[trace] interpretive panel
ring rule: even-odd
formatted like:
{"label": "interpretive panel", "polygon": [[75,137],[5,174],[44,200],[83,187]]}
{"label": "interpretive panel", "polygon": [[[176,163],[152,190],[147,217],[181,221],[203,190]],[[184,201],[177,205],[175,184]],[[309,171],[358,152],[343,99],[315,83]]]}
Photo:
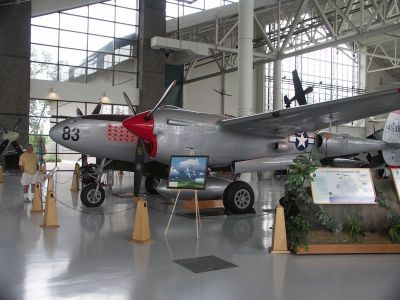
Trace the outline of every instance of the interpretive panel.
{"label": "interpretive panel", "polygon": [[400,168],[390,168],[393,180],[396,190],[399,201],[400,199]]}
{"label": "interpretive panel", "polygon": [[352,168],[319,168],[312,174],[313,180],[311,185],[313,200],[315,204],[376,204],[375,199],[375,192],[371,175],[370,169]]}
{"label": "interpretive panel", "polygon": [[205,188],[205,183],[208,164],[208,156],[172,156],[171,158],[168,184],[168,188],[183,189],[191,189],[196,190]]}

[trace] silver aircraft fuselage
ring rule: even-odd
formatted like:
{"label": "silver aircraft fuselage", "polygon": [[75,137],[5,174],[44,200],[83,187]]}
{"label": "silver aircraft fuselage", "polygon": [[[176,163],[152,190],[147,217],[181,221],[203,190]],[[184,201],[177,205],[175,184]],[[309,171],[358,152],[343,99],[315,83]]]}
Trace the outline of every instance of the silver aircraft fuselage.
{"label": "silver aircraft fuselage", "polygon": [[52,140],[61,145],[67,148],[83,154],[100,158],[106,158],[123,161],[134,162],[137,139],[135,135],[126,130],[122,125],[122,121],[130,116],[125,115],[89,115],[70,118],[57,124],[51,128],[49,134]]}

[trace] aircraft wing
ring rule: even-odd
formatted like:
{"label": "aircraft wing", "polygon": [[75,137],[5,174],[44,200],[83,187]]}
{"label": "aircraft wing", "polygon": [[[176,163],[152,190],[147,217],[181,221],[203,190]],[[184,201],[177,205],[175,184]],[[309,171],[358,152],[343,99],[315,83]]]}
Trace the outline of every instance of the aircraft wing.
{"label": "aircraft wing", "polygon": [[313,131],[329,127],[329,125],[338,125],[350,122],[356,120],[400,109],[400,87],[393,87],[393,88],[357,96],[291,108],[231,119],[225,119],[220,121],[220,125],[225,129],[249,135],[261,136],[279,138],[284,138],[292,134],[296,131]]}

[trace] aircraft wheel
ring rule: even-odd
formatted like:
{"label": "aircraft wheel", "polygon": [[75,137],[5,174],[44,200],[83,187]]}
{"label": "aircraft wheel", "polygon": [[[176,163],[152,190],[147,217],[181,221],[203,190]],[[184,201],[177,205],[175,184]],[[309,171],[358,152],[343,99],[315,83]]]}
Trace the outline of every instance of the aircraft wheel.
{"label": "aircraft wheel", "polygon": [[254,202],[254,194],[253,190],[250,185],[245,182],[241,181],[234,181],[227,186],[224,191],[223,197],[223,201],[225,208],[229,210],[233,213],[240,214],[249,212],[253,206]]}
{"label": "aircraft wheel", "polygon": [[105,198],[105,193],[104,189],[100,186],[96,194],[97,183],[92,183],[87,185],[82,189],[82,191],[80,197],[83,204],[88,207],[97,207],[101,205],[104,202]]}
{"label": "aircraft wheel", "polygon": [[150,194],[154,195],[155,194],[159,194],[156,188],[160,182],[161,181],[157,178],[151,177],[146,177],[145,181],[145,185],[146,191]]}

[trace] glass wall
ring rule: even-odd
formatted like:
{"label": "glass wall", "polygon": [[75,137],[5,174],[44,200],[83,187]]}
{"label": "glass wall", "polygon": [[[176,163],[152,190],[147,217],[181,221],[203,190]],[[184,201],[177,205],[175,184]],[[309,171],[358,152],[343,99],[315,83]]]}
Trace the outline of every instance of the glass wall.
{"label": "glass wall", "polygon": [[139,26],[138,0],[112,0],[33,18],[31,22],[31,78],[48,80],[80,82],[84,83],[95,82],[112,85],[127,85],[133,87],[137,86],[137,74],[138,70],[137,57],[137,45]]}
{"label": "glass wall", "polygon": [[205,10],[230,4],[235,2],[239,2],[239,0],[178,0],[166,0],[166,19],[168,20],[195,13]]}
{"label": "glass wall", "polygon": [[[303,89],[313,85],[313,92],[306,96],[308,104],[321,102],[353,96],[364,93],[365,90],[358,89],[358,56],[352,51],[348,45],[341,45],[337,47],[327,48],[282,60],[282,101],[285,94],[291,99],[294,95],[294,88],[292,80],[292,71],[296,69],[303,84]],[[267,63],[266,68],[266,110],[273,110],[273,63]],[[308,38],[306,33],[297,35],[295,43],[300,45],[304,45]],[[322,38],[322,33],[317,33],[315,39]],[[299,50],[303,48],[301,46],[295,47],[290,51]]]}
{"label": "glass wall", "polygon": [[[69,117],[76,117],[76,109],[78,108],[85,114],[91,114],[96,105],[95,103],[54,100],[36,99],[31,99],[29,117],[30,121],[29,128],[29,141],[35,146],[37,154],[41,152],[40,147],[44,148],[44,158],[46,162],[46,166],[48,170],[58,166],[60,170],[73,170],[76,162],[81,158],[81,154],[56,144],[49,136],[49,131],[52,126],[64,120]],[[100,114],[114,114],[129,115],[129,108],[124,105],[102,104]],[[89,163],[95,163],[95,157],[88,158]]]}

